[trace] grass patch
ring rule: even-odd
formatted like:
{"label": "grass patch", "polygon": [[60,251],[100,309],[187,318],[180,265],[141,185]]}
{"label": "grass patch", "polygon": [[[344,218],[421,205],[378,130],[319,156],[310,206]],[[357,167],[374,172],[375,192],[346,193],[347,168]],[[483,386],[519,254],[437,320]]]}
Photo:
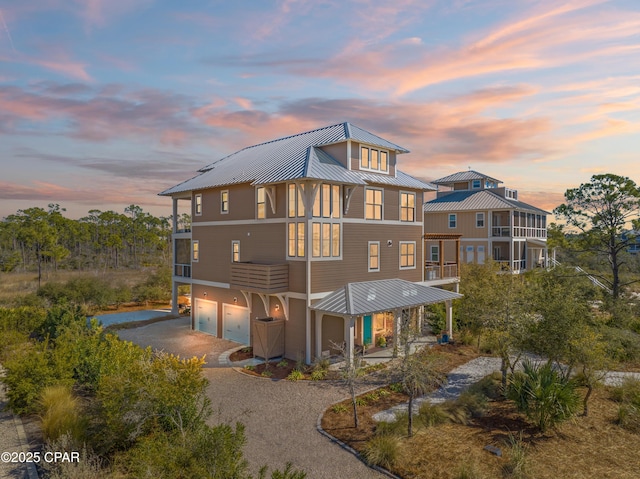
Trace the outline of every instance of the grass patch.
{"label": "grass patch", "polygon": [[381,435],[373,438],[367,442],[362,452],[362,456],[368,464],[376,465],[388,469],[392,467],[397,463],[400,453],[400,447],[399,440],[397,437],[390,435]]}

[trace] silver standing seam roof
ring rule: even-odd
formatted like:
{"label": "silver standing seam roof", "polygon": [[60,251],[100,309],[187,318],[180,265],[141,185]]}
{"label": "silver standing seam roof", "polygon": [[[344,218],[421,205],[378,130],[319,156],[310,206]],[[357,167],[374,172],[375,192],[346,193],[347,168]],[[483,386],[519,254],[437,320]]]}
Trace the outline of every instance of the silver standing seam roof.
{"label": "silver standing seam roof", "polygon": [[386,279],[373,281],[349,283],[329,294],[324,298],[310,307],[311,309],[331,314],[356,316],[402,308],[416,307],[425,304],[431,304],[453,299],[462,298],[461,294],[456,293],[437,288],[422,285],[399,279]]}
{"label": "silver standing seam roof", "polygon": [[467,171],[458,172],[448,176],[432,181],[432,183],[437,185],[444,184],[442,185],[456,182],[473,180],[480,179],[486,179],[494,181],[497,183],[502,183],[502,181],[471,169]]}
{"label": "silver standing seam roof", "polygon": [[318,147],[348,140],[352,140],[401,153],[408,153],[406,149],[347,122],[345,122],[267,142],[245,148],[212,163],[199,170],[200,174],[164,191],[160,195],[169,196],[176,193],[249,182],[254,185],[275,183],[308,178],[357,185],[372,183],[392,185],[427,190],[436,190],[433,185],[426,183],[396,169],[396,176],[372,173],[347,169],[333,157]]}
{"label": "silver standing seam roof", "polygon": [[484,190],[468,191],[455,191],[424,203],[423,208],[423,212],[446,212],[467,211],[497,209],[515,209],[529,211],[546,215],[551,213],[523,202],[502,197],[489,189]]}

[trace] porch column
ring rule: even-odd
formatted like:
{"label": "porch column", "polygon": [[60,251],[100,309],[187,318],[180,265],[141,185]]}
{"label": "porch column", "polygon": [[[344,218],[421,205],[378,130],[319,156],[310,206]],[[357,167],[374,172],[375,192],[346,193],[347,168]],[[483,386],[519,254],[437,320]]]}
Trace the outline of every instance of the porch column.
{"label": "porch column", "polygon": [[401,309],[397,309],[393,311],[394,318],[393,321],[393,356],[395,359],[398,355],[398,345],[401,334]]}
{"label": "porch column", "polygon": [[346,345],[346,349],[347,361],[351,364],[353,360],[354,356],[354,349],[355,345],[354,341],[355,335],[355,316],[344,316],[344,334]]}
{"label": "porch column", "polygon": [[457,271],[456,272],[456,276],[459,278],[461,274],[460,269],[460,245],[461,243],[459,238],[455,240],[456,250],[455,255],[456,267]]}
{"label": "porch column", "polygon": [[515,262],[514,253],[514,242],[513,238],[511,238],[510,243],[510,256],[511,272],[514,272],[514,266]]}
{"label": "porch column", "polygon": [[178,229],[178,199],[174,197],[172,207],[173,205],[173,213],[172,211],[173,217],[173,233],[177,233]]}
{"label": "porch column", "polygon": [[452,336],[453,331],[452,318],[453,318],[452,309],[452,300],[447,300],[445,301],[446,309],[446,321],[448,334],[450,339],[452,339],[453,335]]}
{"label": "porch column", "polygon": [[440,279],[444,279],[444,242],[443,240],[439,240],[439,268],[440,272],[439,277]]}
{"label": "porch column", "polygon": [[317,358],[321,358],[322,348],[322,321],[324,314],[316,310],[315,315],[315,339],[316,345],[315,352]]}
{"label": "porch column", "polygon": [[178,293],[178,284],[174,281],[172,281],[172,292],[171,309],[171,313],[175,315],[179,315]]}

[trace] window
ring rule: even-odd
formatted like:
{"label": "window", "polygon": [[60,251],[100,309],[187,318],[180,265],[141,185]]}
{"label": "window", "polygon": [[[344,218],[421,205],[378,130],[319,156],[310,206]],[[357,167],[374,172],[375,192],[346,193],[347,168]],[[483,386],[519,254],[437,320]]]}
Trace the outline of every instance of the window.
{"label": "window", "polygon": [[472,180],[472,189],[480,189],[481,187],[481,180],[477,179],[478,180]]}
{"label": "window", "polygon": [[388,152],[386,151],[362,146],[360,152],[360,168],[362,169],[385,172],[388,172],[389,163],[388,160]]}
{"label": "window", "polygon": [[476,213],[476,227],[479,228],[484,228],[485,222],[485,217],[483,212],[479,212],[481,213]]}
{"label": "window", "polygon": [[192,261],[194,262],[198,262],[199,260],[199,242],[200,241],[196,240],[192,242]]}
{"label": "window", "polygon": [[416,194],[414,193],[400,192],[400,221],[411,222],[415,221],[415,212]]}
{"label": "window", "polygon": [[288,223],[288,257],[305,257],[305,222],[295,223]]}
{"label": "window", "polygon": [[340,256],[340,224],[336,223],[324,223],[314,222],[312,225],[312,257],[322,257],[327,258]]}
{"label": "window", "polygon": [[376,242],[369,241],[368,244],[368,272],[375,272],[380,271],[380,243],[376,241]]}
{"label": "window", "polygon": [[232,240],[232,262],[236,263],[241,261],[240,260],[240,241],[236,240]]}
{"label": "window", "polygon": [[229,191],[227,190],[223,190],[220,194],[220,213],[225,214],[229,212]]}
{"label": "window", "polygon": [[202,195],[198,193],[195,197],[194,212],[196,216],[202,215]]}
{"label": "window", "polygon": [[415,254],[416,242],[400,242],[400,269],[412,269],[416,267]]}
{"label": "window", "polygon": [[435,262],[439,262],[439,246],[437,245],[431,245],[430,248],[430,261]]}
{"label": "window", "polygon": [[305,211],[303,198],[304,192],[304,185],[288,184],[288,217],[292,218],[297,217],[305,217]]}
{"label": "window", "polygon": [[340,186],[338,185],[322,184],[317,191],[314,201],[313,208],[313,217],[318,218],[320,217],[325,218],[340,218]]}
{"label": "window", "polygon": [[457,224],[457,215],[455,214],[449,214],[448,217],[448,222],[449,228],[456,228]]}
{"label": "window", "polygon": [[264,187],[257,187],[256,191],[257,203],[257,218],[262,219],[266,218],[266,196]]}
{"label": "window", "polygon": [[365,193],[365,218],[373,220],[382,220],[383,204],[383,190],[370,188],[366,188]]}

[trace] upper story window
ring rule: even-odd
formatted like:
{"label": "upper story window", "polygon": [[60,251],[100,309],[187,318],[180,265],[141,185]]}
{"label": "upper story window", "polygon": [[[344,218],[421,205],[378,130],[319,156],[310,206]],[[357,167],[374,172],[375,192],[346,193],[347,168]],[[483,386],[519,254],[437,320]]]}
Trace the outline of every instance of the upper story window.
{"label": "upper story window", "polygon": [[256,187],[257,209],[257,218],[262,219],[266,218],[266,195],[264,187]]}
{"label": "upper story window", "polygon": [[198,262],[199,260],[199,242],[200,241],[196,240],[192,242],[192,261],[194,262]]}
{"label": "upper story window", "polygon": [[304,191],[304,185],[300,184],[288,184],[288,217],[292,218],[297,217],[305,217],[305,211],[303,199]]}
{"label": "upper story window", "polygon": [[220,193],[220,213],[225,214],[229,212],[229,191],[227,190],[222,190]]}
{"label": "upper story window", "polygon": [[368,244],[368,272],[376,272],[380,271],[380,242],[376,241],[369,241]]}
{"label": "upper story window", "polygon": [[439,246],[437,245],[431,245],[430,248],[430,261],[435,262],[439,262]]}
{"label": "upper story window", "polygon": [[415,254],[416,242],[399,242],[400,250],[400,269],[414,269],[416,266],[416,259]]}
{"label": "upper story window", "polygon": [[472,180],[472,189],[480,189],[481,187],[481,180],[477,179],[476,180]]}
{"label": "upper story window", "polygon": [[374,188],[365,188],[365,218],[373,220],[383,220],[383,190]]}
{"label": "upper story window", "polygon": [[341,212],[340,214],[341,189],[339,185],[322,184],[316,193],[313,208],[313,217],[318,218],[340,218]]}
{"label": "upper story window", "polygon": [[484,212],[478,212],[480,213],[476,213],[476,227],[479,228],[483,228],[485,225],[485,217]]}
{"label": "upper story window", "polygon": [[194,214],[197,216],[202,215],[202,194],[196,194],[195,197],[194,210]]}
{"label": "upper story window", "polygon": [[384,172],[388,172],[389,166],[389,155],[388,151],[368,147],[362,146],[360,152],[360,168],[363,169]]}
{"label": "upper story window", "polygon": [[416,194],[407,192],[400,192],[400,221],[411,222],[415,221],[415,214]]}
{"label": "upper story window", "polygon": [[448,217],[448,224],[449,228],[456,228],[457,226],[457,215],[455,214],[449,214]]}
{"label": "upper story window", "polygon": [[232,258],[232,262],[237,263],[235,262],[240,262],[240,241],[238,240],[233,240],[232,243],[231,254]]}
{"label": "upper story window", "polygon": [[336,258],[340,256],[340,223],[326,223],[312,222],[312,257]]}
{"label": "upper story window", "polygon": [[298,223],[292,222],[288,224],[288,257],[305,257],[305,228],[306,224],[303,222]]}

